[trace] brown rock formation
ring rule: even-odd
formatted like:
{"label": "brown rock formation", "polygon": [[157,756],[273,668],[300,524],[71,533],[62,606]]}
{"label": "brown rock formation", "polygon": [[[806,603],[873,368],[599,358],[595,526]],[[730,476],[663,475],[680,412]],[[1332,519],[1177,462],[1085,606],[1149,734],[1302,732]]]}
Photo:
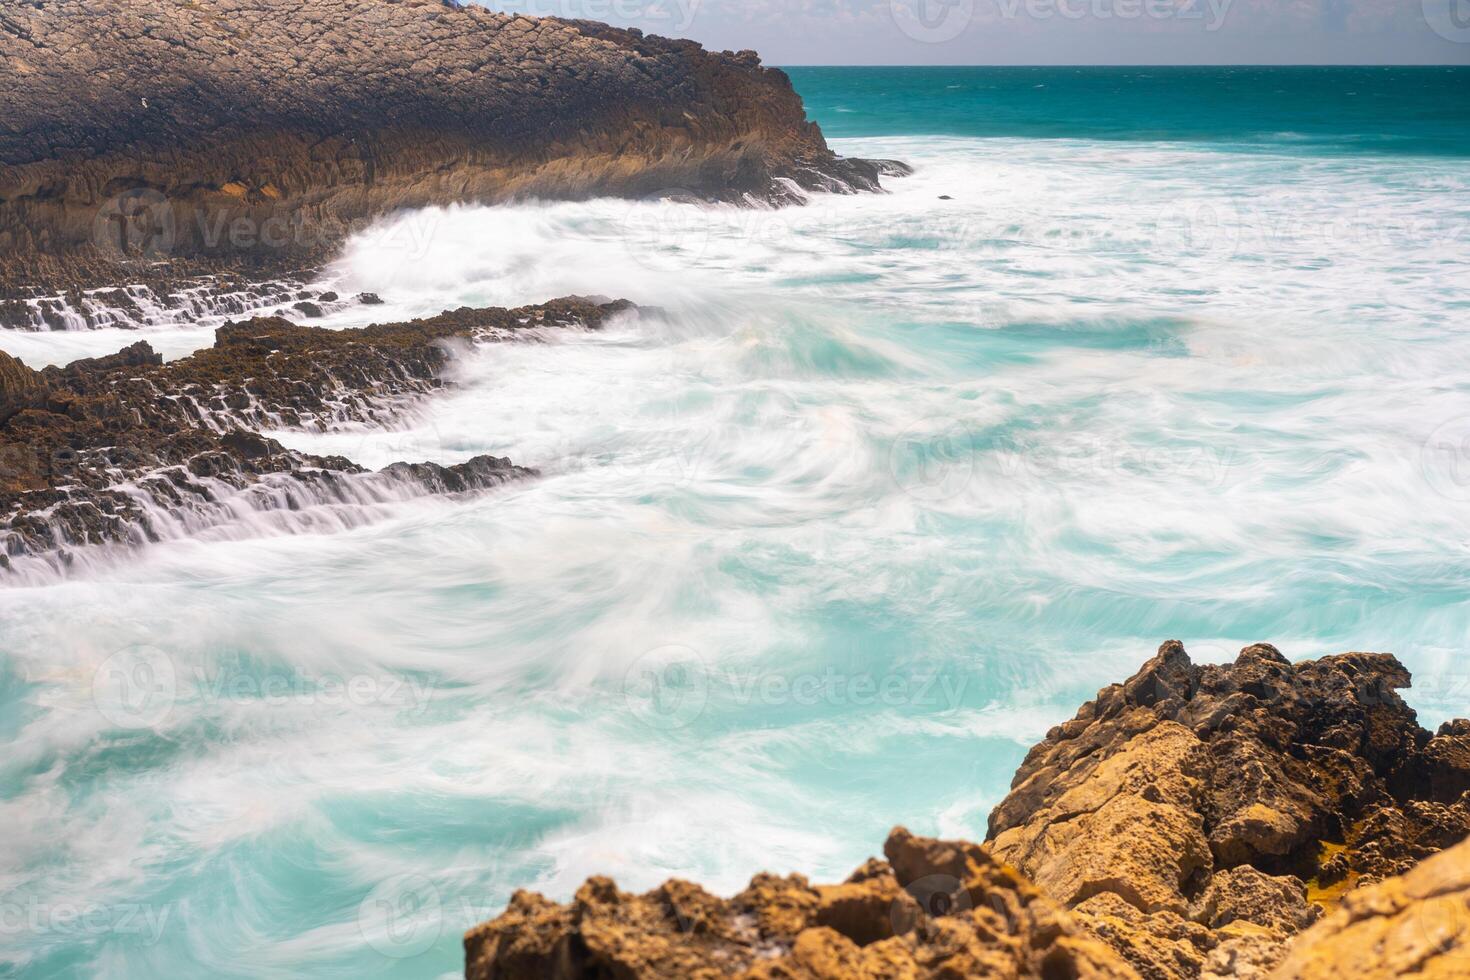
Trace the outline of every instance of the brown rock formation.
{"label": "brown rock formation", "polygon": [[1389,654],[1348,653],[1293,665],[1269,644],[1246,648],[1232,665],[1192,665],[1181,644],[1171,641],[1128,682],[1107,688],[1028,753],[1008,796],[990,815],[991,847],[1115,944],[1146,976],[1261,974],[1280,954],[1287,939],[1315,919],[1314,902],[1330,907],[1347,888],[1398,873],[1470,833],[1470,799],[1463,795],[1470,738],[1453,726],[1437,737],[1422,729],[1395,689],[1409,686],[1409,673]]}
{"label": "brown rock formation", "polygon": [[0,570],[17,565],[65,566],[82,547],[136,543],[185,534],[230,519],[241,510],[299,510],[313,504],[371,504],[417,494],[478,490],[530,472],[503,459],[483,456],[453,467],[400,463],[370,475],[348,459],[314,457],[288,450],[254,429],[387,422],[404,401],[438,390],[452,343],[512,337],[531,327],[573,325],[594,328],[631,305],[570,298],[518,309],[462,309],[424,320],[337,331],[300,326],[276,317],[227,324],[217,330],[215,346],[167,364],[143,341],[113,355],[35,371],[0,353]]}
{"label": "brown rock formation", "polygon": [[156,261],[174,258],[170,274],[227,266],[277,269],[318,260],[356,224],[394,209],[458,201],[497,201],[516,196],[646,195],[677,190],[709,199],[791,201],[794,188],[875,189],[885,165],[832,155],[783,72],[761,67],[754,52],[713,54],[690,42],[658,38],[590,22],[514,17],[433,0],[29,0],[0,9],[0,237],[0,295],[20,293],[32,286],[117,282],[116,261],[129,261],[136,274],[157,275]]}
{"label": "brown rock formation", "polygon": [[568,905],[557,905],[532,892],[517,892],[505,914],[465,935],[468,980],[571,980],[575,978],[616,977],[680,980],[738,977],[754,980],[817,980],[821,978],[957,978],[970,977],[1133,979],[1137,975],[1117,954],[1073,925],[1066,913],[1031,884],[975,844],[919,838],[898,827],[884,845],[887,862],[871,860],[840,885],[811,886],[803,876],[757,875],[744,892],[724,901],[687,882],[671,881],[641,897],[620,892],[607,878],[591,878]]}
{"label": "brown rock formation", "polygon": [[1429,858],[1404,875],[1346,894],[1336,910],[1300,937],[1273,976],[1273,980],[1376,980],[1387,977],[1413,977],[1419,980],[1459,980],[1470,975],[1470,842],[1465,842]]}
{"label": "brown rock formation", "polygon": [[[1170,641],[1131,680],[1107,688],[1029,752],[1006,799],[992,813],[987,845],[922,841],[896,830],[885,849],[890,863],[870,862],[843,886],[811,888],[804,879],[758,876],[747,891],[724,903],[680,882],[641,897],[620,895],[605,879],[593,879],[569,907],[519,892],[506,914],[465,937],[470,978],[558,977],[773,976],[789,977],[1138,976],[1150,979],[1268,977],[1296,937],[1329,911],[1279,970],[1282,977],[1403,976],[1421,961],[1433,976],[1470,976],[1470,843],[1413,867],[1470,834],[1470,722],[1453,721],[1431,736],[1395,691],[1410,684],[1408,672],[1389,654],[1349,653],[1294,665],[1265,643],[1248,648],[1230,665],[1194,665],[1178,642]],[[698,892],[709,917],[689,916],[669,896],[670,889]],[[1437,910],[1450,919],[1405,939],[1404,931]],[[1358,966],[1332,945],[1373,946]],[[1404,878],[1358,888],[1413,868]]]}

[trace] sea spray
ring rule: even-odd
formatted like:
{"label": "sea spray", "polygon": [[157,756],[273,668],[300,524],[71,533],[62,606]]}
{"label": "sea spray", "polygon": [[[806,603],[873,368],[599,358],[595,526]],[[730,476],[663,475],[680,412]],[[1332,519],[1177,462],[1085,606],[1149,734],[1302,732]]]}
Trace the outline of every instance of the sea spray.
{"label": "sea spray", "polygon": [[[862,862],[892,824],[977,839],[1028,746],[1171,635],[1184,638],[1196,662],[1229,660],[1245,643],[1268,637],[1293,658],[1352,649],[1394,650],[1416,674],[1407,696],[1427,726],[1464,711],[1465,539],[1461,421],[1470,415],[1462,217],[1470,208],[1463,160],[1331,135],[1215,139],[916,133],[930,123],[881,93],[909,83],[880,72],[857,119],[904,118],[840,149],[918,165],[885,196],[826,198],[778,211],[608,200],[444,209],[396,218],[434,231],[355,240],[318,287],[380,293],[382,307],[348,307],[320,321],[338,327],[574,293],[630,297],[661,313],[461,352],[451,380],[396,427],[271,432],[292,448],[381,466],[402,458],[454,464],[486,452],[540,469],[541,477],[461,499],[378,499],[273,511],[153,544],[127,563],[0,595],[0,696],[5,708],[0,895],[10,908],[151,909],[158,933],[29,931],[7,937],[6,955],[32,969],[157,977],[186,962],[217,973],[425,976],[460,969],[460,931],[498,911],[519,886],[564,900],[591,873],[637,891],[677,875],[732,894],[759,868],[837,879]],[[102,330],[0,337],[7,350],[107,353],[139,335]],[[212,328],[146,324],[148,342],[175,354],[211,342]],[[1428,253],[1396,236],[1411,228],[1445,229]]]}

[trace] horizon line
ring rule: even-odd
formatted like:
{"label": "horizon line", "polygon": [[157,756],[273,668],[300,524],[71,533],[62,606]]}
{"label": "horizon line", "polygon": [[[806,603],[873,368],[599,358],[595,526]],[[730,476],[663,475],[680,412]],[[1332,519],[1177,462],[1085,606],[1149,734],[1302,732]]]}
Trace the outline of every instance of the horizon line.
{"label": "horizon line", "polygon": [[934,69],[957,68],[1353,68],[1437,68],[1470,69],[1470,64],[1444,63],[1349,63],[1303,63],[949,63],[933,64],[864,63],[771,63],[774,68],[912,68]]}

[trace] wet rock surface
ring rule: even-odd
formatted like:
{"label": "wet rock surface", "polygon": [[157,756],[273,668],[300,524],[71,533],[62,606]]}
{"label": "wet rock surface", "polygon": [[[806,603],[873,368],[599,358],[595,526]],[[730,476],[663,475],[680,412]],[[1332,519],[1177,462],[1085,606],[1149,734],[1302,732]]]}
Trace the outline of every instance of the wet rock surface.
{"label": "wet rock surface", "polygon": [[[567,906],[521,891],[504,915],[466,934],[467,977],[936,977],[941,976],[1213,978],[1407,975],[1421,961],[1431,976],[1464,976],[1470,963],[1470,853],[1459,842],[1470,833],[1470,722],[1455,720],[1430,733],[1396,692],[1410,683],[1408,671],[1390,654],[1348,653],[1294,664],[1266,643],[1246,648],[1232,664],[1197,665],[1171,640],[1132,679],[1106,688],[1031,750],[991,819],[987,843],[929,841],[895,830],[884,852],[839,886],[810,886],[804,878],[758,875],[746,892],[724,901],[677,881],[642,896],[623,895],[607,879],[592,879]],[[1438,903],[1443,922],[1424,933]]]}
{"label": "wet rock surface", "polygon": [[297,316],[296,303],[310,303],[324,314],[350,307],[378,305],[383,301],[373,293],[344,297],[311,284],[313,270],[258,281],[241,276],[222,275],[175,279],[162,270],[134,275],[127,284],[108,287],[72,288],[49,294],[31,289],[32,295],[0,301],[0,328],[31,331],[83,330],[104,328],[137,329],[183,325],[254,313],[261,314],[277,311]]}
{"label": "wet rock surface", "polygon": [[91,546],[126,545],[186,535],[251,511],[299,511],[322,504],[355,507],[418,495],[483,489],[531,472],[504,459],[484,456],[453,466],[402,462],[373,473],[342,457],[317,457],[289,450],[258,429],[305,428],[319,431],[339,425],[388,425],[409,402],[442,388],[453,345],[524,336],[529,329],[555,327],[595,328],[632,305],[570,298],[518,309],[459,309],[432,318],[337,331],[299,325],[280,318],[258,318],[219,327],[214,346],[168,364],[143,341],[112,355],[34,371],[5,353],[0,358],[0,568],[53,570],[67,566]]}
{"label": "wet rock surface", "polygon": [[435,204],[540,197],[683,195],[731,201],[788,203],[808,190],[877,190],[880,174],[905,172],[901,164],[840,159],[831,152],[782,71],[762,67],[754,52],[710,53],[692,42],[653,37],[592,22],[512,16],[436,0],[210,0],[206,3],[163,3],[156,0],[29,0],[0,10],[0,60],[7,68],[0,104],[0,300],[163,276],[177,278],[219,269],[280,270],[322,262],[348,232],[389,211]]}

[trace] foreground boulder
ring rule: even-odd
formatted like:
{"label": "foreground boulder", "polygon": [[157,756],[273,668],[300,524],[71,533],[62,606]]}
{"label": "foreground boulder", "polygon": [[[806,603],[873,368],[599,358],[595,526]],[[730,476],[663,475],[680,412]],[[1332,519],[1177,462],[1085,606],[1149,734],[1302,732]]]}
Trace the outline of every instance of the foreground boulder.
{"label": "foreground boulder", "polygon": [[596,329],[632,304],[569,298],[520,309],[461,309],[425,319],[341,331],[301,326],[276,316],[226,324],[217,330],[214,346],[167,364],[143,341],[114,354],[36,371],[0,353],[0,572],[50,573],[111,548],[188,535],[263,512],[327,519],[327,526],[348,526],[361,518],[363,507],[418,496],[485,489],[532,472],[505,459],[485,455],[454,466],[400,463],[370,474],[352,460],[293,452],[257,430],[294,428],[319,431],[338,426],[389,425],[407,406],[441,388],[453,345],[518,337],[536,328],[573,327]]}
{"label": "foreground boulder", "polygon": [[752,980],[882,977],[907,978],[994,977],[1132,979],[1138,975],[1115,952],[1074,925],[1065,912],[1033,885],[975,844],[919,838],[897,827],[884,846],[886,861],[871,860],[841,884],[812,886],[803,876],[757,875],[746,890],[725,901],[690,883],[674,880],[642,896],[620,892],[607,878],[591,878],[568,905],[559,905],[531,892],[517,892],[505,914],[465,935],[468,980],[571,980],[598,976],[678,980],[740,976]]}
{"label": "foreground boulder", "polygon": [[116,261],[135,261],[139,274],[158,276],[157,262],[174,259],[174,272],[235,267],[293,269],[322,259],[356,224],[405,207],[525,197],[640,196],[673,192],[724,200],[791,201],[805,189],[873,190],[887,165],[839,159],[829,150],[783,72],[762,67],[754,53],[710,53],[695,44],[589,22],[512,16],[442,0],[209,0],[195,4],[151,0],[30,0],[0,9],[0,255],[0,300],[28,285],[117,284]]}
{"label": "foreground boulder", "polygon": [[1337,910],[1299,938],[1274,975],[1274,980],[1349,980],[1409,976],[1424,980],[1458,980],[1470,975],[1470,841],[1429,858],[1404,875],[1346,894]]}
{"label": "foreground boulder", "polygon": [[871,860],[841,885],[812,886],[801,876],[758,875],[745,892],[725,901],[678,880],[640,897],[619,892],[608,879],[592,878],[566,906],[518,891],[504,915],[466,934],[466,976],[473,979],[622,977],[943,978],[980,977],[1304,978],[1357,977],[1470,976],[1470,843],[1455,847],[1470,831],[1470,721],[1453,721],[1431,735],[1397,694],[1411,678],[1389,654],[1351,653],[1293,664],[1268,644],[1252,645],[1231,664],[1194,665],[1181,644],[1170,640],[1132,679],[1106,688],[1029,752],[1006,799],[992,812],[987,844],[927,840],[896,829],[884,847],[886,861]]}
{"label": "foreground boulder", "polygon": [[1409,672],[1390,654],[1350,653],[1294,664],[1266,643],[1244,649],[1234,664],[1194,665],[1181,644],[1171,641],[1131,680],[1107,688],[1031,750],[1015,777],[1011,793],[990,815],[990,846],[1124,953],[1146,976],[1257,975],[1279,960],[1287,941],[1352,888],[1407,871],[1423,858],[1470,835],[1470,730],[1463,722],[1446,725],[1437,736],[1423,729],[1395,690],[1409,686]]}

